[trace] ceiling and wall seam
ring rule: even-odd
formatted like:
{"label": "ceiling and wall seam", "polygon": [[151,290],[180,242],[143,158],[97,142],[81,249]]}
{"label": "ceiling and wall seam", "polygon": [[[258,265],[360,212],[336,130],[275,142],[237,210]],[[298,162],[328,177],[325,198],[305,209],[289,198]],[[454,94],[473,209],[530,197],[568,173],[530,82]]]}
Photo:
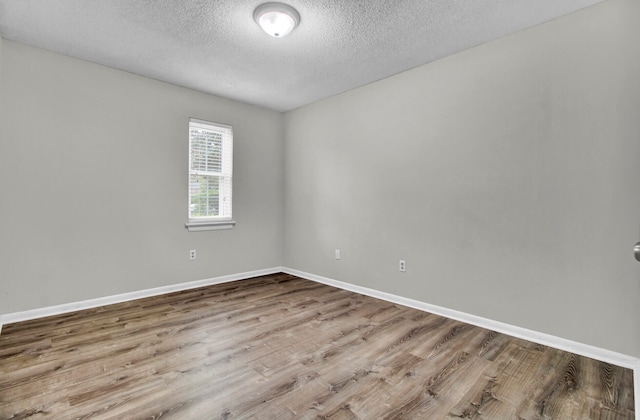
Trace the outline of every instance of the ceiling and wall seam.
{"label": "ceiling and wall seam", "polygon": [[266,35],[253,19],[253,11],[261,2],[257,0],[242,2],[232,0],[165,2],[156,3],[115,0],[93,2],[89,8],[79,0],[0,0],[0,34],[8,39],[187,88],[283,112],[368,84],[595,4],[602,0],[459,0],[407,0],[392,4],[384,0],[357,2],[346,0],[294,0],[289,2],[301,15],[300,25],[286,38],[276,39]]}

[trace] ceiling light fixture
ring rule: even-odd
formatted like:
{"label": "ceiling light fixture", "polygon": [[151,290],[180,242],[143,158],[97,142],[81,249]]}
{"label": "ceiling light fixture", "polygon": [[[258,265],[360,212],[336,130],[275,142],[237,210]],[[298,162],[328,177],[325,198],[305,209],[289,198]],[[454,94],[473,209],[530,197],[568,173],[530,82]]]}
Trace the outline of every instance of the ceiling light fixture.
{"label": "ceiling light fixture", "polygon": [[274,2],[270,2],[261,5],[256,8],[254,12],[254,19],[262,28],[266,33],[273,37],[283,37],[290,33],[300,22],[300,14],[292,7],[282,3]]}

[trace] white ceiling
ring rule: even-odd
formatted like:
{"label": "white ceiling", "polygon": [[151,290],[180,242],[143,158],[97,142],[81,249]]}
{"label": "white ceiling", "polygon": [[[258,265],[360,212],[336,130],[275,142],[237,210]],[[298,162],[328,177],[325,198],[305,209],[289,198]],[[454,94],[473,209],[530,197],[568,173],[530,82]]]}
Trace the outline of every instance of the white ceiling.
{"label": "white ceiling", "polygon": [[287,111],[461,51],[594,4],[602,0],[287,0],[301,14],[301,24],[286,38],[273,38],[265,34],[253,20],[253,10],[264,0],[0,0],[0,34],[5,38],[193,89],[281,111]]}

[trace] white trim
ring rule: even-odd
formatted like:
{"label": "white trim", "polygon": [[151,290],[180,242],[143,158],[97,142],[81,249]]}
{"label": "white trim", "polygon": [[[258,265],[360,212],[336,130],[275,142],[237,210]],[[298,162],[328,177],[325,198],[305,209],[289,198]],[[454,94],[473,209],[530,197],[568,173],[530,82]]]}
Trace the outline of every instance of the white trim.
{"label": "white trim", "polygon": [[634,357],[519,327],[419,301],[336,280],[304,272],[286,267],[274,267],[269,269],[258,270],[150,289],[44,308],[0,315],[0,335],[4,324],[14,323],[122,302],[179,291],[277,273],[281,272],[357,293],[446,317],[551,347],[634,370],[634,393],[636,418],[640,420],[640,358]]}
{"label": "white trim", "polygon": [[640,358],[639,358],[634,370],[634,392],[635,410],[636,420],[640,419]]}
{"label": "white trim", "polygon": [[253,271],[217,277],[208,279],[189,282],[165,286],[144,290],[131,292],[110,296],[36,309],[13,313],[0,315],[0,325],[13,323],[87,309],[154,296],[206,286],[251,278],[259,276],[273,274],[283,272],[282,266],[273,268]]}
{"label": "white trim", "polygon": [[636,370],[636,397],[638,393],[637,378],[640,365],[640,359],[616,352],[538,332],[504,323],[450,309],[368,288],[284,267],[284,272],[292,275],[376,298],[449,318],[547,346],[566,351],[616,365],[622,367]]}
{"label": "white trim", "polygon": [[[233,130],[233,126],[228,124],[221,123],[204,120],[195,118],[190,116],[189,121],[190,123],[194,123],[202,126],[201,128],[215,131],[215,127],[219,127],[223,129],[232,131]],[[212,128],[213,125],[213,130]]]}
{"label": "white trim", "polygon": [[543,333],[538,332],[477,316],[445,308],[419,301],[336,280],[304,272],[283,266],[283,272],[303,278],[376,298],[460,321],[544,345],[626,368],[632,369],[634,376],[634,391],[635,413],[636,419],[640,420],[640,358],[635,357],[580,343]]}
{"label": "white trim", "polygon": [[236,223],[235,221],[208,221],[204,222],[189,222],[185,223],[185,226],[189,232],[193,232],[215,230],[232,229]]}

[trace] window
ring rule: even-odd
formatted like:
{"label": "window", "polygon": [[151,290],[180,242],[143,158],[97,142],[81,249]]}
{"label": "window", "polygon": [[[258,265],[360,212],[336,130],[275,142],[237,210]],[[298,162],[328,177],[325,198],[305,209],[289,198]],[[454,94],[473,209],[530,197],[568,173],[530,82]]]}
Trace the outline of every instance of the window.
{"label": "window", "polygon": [[225,125],[198,120],[191,118],[189,124],[189,151],[188,222],[186,226],[190,231],[219,229],[230,228],[236,223],[232,221],[232,158],[233,138],[232,127]]}

